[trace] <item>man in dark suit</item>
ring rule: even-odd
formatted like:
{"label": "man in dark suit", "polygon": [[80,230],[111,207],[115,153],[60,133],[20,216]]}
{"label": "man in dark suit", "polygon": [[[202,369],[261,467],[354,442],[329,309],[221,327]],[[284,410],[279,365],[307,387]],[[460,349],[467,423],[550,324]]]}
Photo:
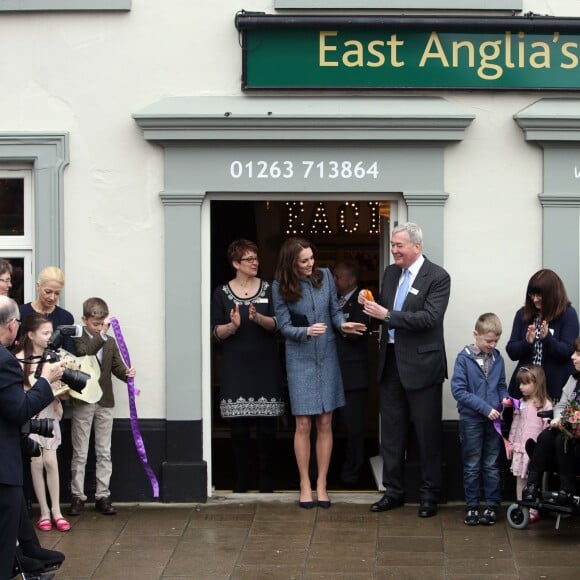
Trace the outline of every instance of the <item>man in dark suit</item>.
{"label": "man in dark suit", "polygon": [[53,401],[54,397],[50,384],[61,377],[63,372],[63,362],[49,363],[43,364],[42,375],[28,392],[23,391],[24,376],[20,365],[16,359],[7,349],[15,340],[20,323],[20,315],[17,303],[3,294],[0,298],[0,580],[11,579],[22,507],[22,498],[23,472],[21,450],[21,426],[32,417]]}
{"label": "man in dark suit", "polygon": [[[338,332],[336,343],[346,400],[346,405],[337,411],[345,427],[347,439],[345,459],[340,475],[342,483],[348,487],[356,486],[365,462],[364,444],[366,409],[369,382],[368,359],[368,330],[360,335],[343,335]],[[358,303],[358,266],[352,262],[341,262],[336,264],[333,273],[340,305],[347,322],[361,322],[368,326],[369,317],[363,313],[362,305]]]}
{"label": "man in dark suit", "polygon": [[383,277],[380,303],[368,301],[359,293],[359,302],[363,304],[365,313],[383,322],[378,364],[381,424],[381,451],[383,462],[383,481],[386,491],[383,497],[371,507],[371,511],[380,512],[404,505],[404,489],[403,472],[409,419],[413,425],[419,447],[421,476],[419,517],[430,517],[436,515],[441,485],[441,442],[442,384],[447,375],[447,368],[443,329],[443,321],[450,295],[450,277],[446,271],[428,260],[422,253],[422,231],[415,223],[405,223],[394,228],[391,239],[391,251],[394,263],[387,267]]}

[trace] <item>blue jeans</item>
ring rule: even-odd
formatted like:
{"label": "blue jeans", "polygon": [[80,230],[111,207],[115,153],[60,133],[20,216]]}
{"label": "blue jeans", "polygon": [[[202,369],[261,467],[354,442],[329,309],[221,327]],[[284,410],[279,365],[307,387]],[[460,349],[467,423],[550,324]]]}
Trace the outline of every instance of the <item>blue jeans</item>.
{"label": "blue jeans", "polygon": [[491,420],[481,422],[459,420],[459,432],[462,449],[462,457],[464,469],[464,490],[466,502],[468,509],[479,508],[480,493],[482,484],[487,508],[497,509],[501,503],[500,474],[498,462],[501,445],[501,438],[494,428]]}

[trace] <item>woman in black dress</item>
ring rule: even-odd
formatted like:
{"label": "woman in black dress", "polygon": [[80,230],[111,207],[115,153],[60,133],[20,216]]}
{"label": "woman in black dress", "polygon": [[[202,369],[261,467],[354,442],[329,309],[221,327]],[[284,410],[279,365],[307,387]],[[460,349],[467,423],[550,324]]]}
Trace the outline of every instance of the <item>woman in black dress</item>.
{"label": "woman in black dress", "polygon": [[282,399],[282,386],[275,333],[277,325],[273,312],[270,284],[257,277],[259,263],[257,246],[253,242],[242,239],[230,243],[227,254],[228,260],[235,272],[235,277],[227,283],[218,286],[213,293],[211,317],[214,336],[222,345],[220,408],[222,418],[230,420],[232,429],[232,444],[236,474],[233,491],[239,493],[248,490],[250,450],[250,426],[256,423],[260,492],[273,492],[270,464],[275,443],[277,417],[284,413],[284,403]]}

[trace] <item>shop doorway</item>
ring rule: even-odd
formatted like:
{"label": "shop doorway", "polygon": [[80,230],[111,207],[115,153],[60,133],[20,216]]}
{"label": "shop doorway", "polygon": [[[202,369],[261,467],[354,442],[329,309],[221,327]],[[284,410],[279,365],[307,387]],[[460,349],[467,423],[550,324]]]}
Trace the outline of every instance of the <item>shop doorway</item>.
{"label": "shop doorway", "polygon": [[[359,268],[359,286],[369,288],[377,294],[381,275],[388,257],[388,239],[391,222],[396,220],[397,202],[374,199],[353,201],[351,196],[331,199],[301,200],[212,200],[210,209],[211,237],[211,292],[219,284],[232,279],[233,272],[226,258],[227,247],[233,239],[244,238],[257,242],[260,252],[260,278],[267,280],[273,280],[279,246],[289,235],[299,235],[311,240],[317,248],[317,265],[332,269],[336,263],[347,260],[355,262]],[[213,341],[211,359],[211,398],[212,488],[219,492],[231,491],[234,478],[230,423],[221,418],[219,409],[221,352],[220,344]],[[286,414],[278,420],[274,470],[275,477],[274,488],[277,492],[298,490],[298,476],[295,464],[293,446],[294,422],[288,405]],[[365,432],[365,452],[369,459],[378,454],[378,396],[375,375],[378,332],[375,328],[368,338],[369,360],[371,382],[368,393]],[[329,475],[329,490],[346,490],[339,475],[345,452],[345,433],[343,425],[336,419],[334,428],[335,440]],[[376,481],[368,461],[357,484],[348,488],[358,490],[376,490]],[[279,360],[282,370],[284,365],[284,340],[279,336]],[[250,481],[250,490],[257,490],[257,465],[252,465],[251,472],[256,473],[255,481]],[[250,457],[256,457],[257,453],[250,453]]]}

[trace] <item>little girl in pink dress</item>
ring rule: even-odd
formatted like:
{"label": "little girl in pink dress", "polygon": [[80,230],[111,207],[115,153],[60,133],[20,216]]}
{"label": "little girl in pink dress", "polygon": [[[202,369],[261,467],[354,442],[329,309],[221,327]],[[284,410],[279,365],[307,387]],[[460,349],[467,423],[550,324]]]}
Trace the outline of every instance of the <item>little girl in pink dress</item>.
{"label": "little girl in pink dress", "polygon": [[[549,423],[549,419],[542,419],[537,416],[538,411],[552,410],[552,403],[547,394],[546,378],[542,367],[537,365],[521,366],[516,377],[522,396],[519,409],[514,409],[513,420],[510,431],[509,440],[512,450],[511,472],[517,477],[517,499],[521,500],[523,490],[527,482],[529,458],[526,452],[525,445],[529,439],[536,441],[539,435]],[[537,510],[530,509],[530,521],[535,522],[540,518]]]}

